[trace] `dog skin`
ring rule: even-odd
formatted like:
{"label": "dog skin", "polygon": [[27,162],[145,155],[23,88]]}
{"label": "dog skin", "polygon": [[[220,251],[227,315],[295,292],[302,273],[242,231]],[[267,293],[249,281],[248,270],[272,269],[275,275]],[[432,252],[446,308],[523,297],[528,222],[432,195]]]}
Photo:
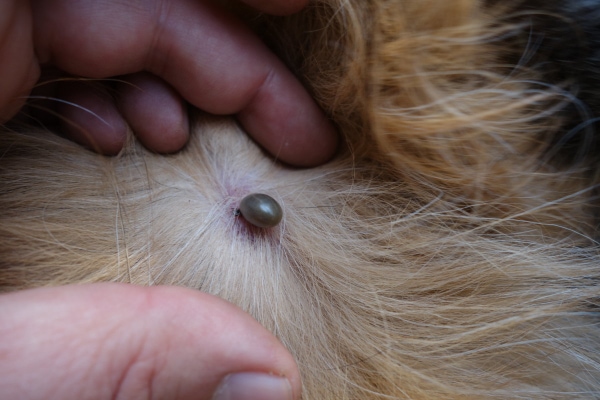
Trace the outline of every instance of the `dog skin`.
{"label": "dog skin", "polygon": [[[345,140],[335,158],[323,166],[300,170],[279,161],[249,138],[234,119],[198,112],[193,113],[189,143],[180,153],[166,156],[150,152],[132,137],[116,157],[101,156],[50,132],[15,123],[0,134],[0,244],[0,284],[3,291],[77,283],[111,282],[184,286],[225,298],[251,315],[287,346],[301,369],[304,399],[597,398],[600,394],[600,337],[598,333],[599,255],[597,241],[597,164],[593,120],[597,112],[593,93],[582,79],[594,64],[595,52],[585,53],[575,69],[555,44],[594,48],[592,20],[573,34],[582,42],[566,43],[561,38],[596,2],[528,6],[471,0],[435,1],[325,1],[313,2],[304,12],[285,18],[273,18],[236,9],[298,75],[338,127]],[[268,194],[283,208],[283,220],[275,227],[257,228],[236,212],[244,196],[254,193]]]}

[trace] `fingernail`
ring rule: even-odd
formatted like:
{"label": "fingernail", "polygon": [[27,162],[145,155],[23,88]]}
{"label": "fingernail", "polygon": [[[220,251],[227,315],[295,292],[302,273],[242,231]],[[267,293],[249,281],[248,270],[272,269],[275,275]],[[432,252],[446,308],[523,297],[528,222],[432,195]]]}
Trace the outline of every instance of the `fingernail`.
{"label": "fingernail", "polygon": [[270,375],[258,373],[237,373],[226,376],[221,383],[214,394],[212,400],[293,400],[291,385],[287,379]]}

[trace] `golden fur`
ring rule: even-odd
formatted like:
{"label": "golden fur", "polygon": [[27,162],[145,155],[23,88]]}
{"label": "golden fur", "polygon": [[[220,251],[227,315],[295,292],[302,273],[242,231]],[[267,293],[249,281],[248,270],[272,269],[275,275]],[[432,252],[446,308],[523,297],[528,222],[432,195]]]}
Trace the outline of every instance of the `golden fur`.
{"label": "golden fur", "polygon": [[[81,282],[116,281],[147,285],[183,285],[216,294],[240,306],[279,337],[297,359],[303,376],[303,399],[597,398],[600,394],[600,333],[597,308],[600,274],[594,199],[598,179],[593,157],[571,157],[552,154],[558,136],[566,130],[563,110],[574,101],[567,82],[547,82],[543,70],[527,64],[527,20],[511,8],[472,0],[321,0],[296,16],[274,19],[238,9],[305,82],[317,100],[339,126],[346,143],[332,162],[314,169],[293,169],[277,163],[251,142],[231,119],[197,114],[190,143],[179,155],[152,155],[133,140],[117,158],[96,155],[49,133],[15,127],[0,134],[0,285],[3,290]],[[276,197],[284,209],[284,222],[270,230],[255,229],[233,214],[242,197],[257,191]]]}

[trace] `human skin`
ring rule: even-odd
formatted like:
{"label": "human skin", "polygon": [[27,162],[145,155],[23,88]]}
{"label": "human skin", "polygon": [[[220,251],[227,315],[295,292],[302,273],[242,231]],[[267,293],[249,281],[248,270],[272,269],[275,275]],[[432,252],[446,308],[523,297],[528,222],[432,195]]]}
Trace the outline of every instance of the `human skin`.
{"label": "human skin", "polygon": [[[175,287],[138,287],[130,284],[97,284],[35,289],[0,295],[0,392],[3,398],[18,399],[211,399],[221,383],[239,382],[235,387],[220,387],[221,396],[214,399],[291,399],[300,397],[300,377],[293,358],[273,336],[248,315],[226,301],[194,290]],[[243,392],[246,397],[227,396],[227,391]]]}
{"label": "human skin", "polygon": [[[70,83],[58,89],[56,98],[82,107],[63,105],[55,109],[78,128],[67,132],[77,141],[109,155],[119,152],[125,141],[128,124],[144,145],[157,152],[173,152],[185,145],[188,135],[185,101],[214,114],[235,114],[247,132],[278,160],[297,166],[315,166],[328,160],[336,150],[338,138],[331,124],[294,77],[242,23],[205,0],[96,1],[92,0],[0,1],[0,59],[11,61],[0,63],[0,124],[16,116],[40,78],[43,69],[50,67],[70,76],[100,79],[118,77],[117,95],[87,90],[87,86]],[[37,289],[0,295],[0,392],[8,398],[158,398],[233,399],[291,399],[300,397],[300,376],[292,357],[279,341],[244,312],[219,298],[184,288],[144,288],[130,285],[96,284]],[[251,6],[268,13],[285,15],[305,7],[307,0],[245,0]]]}
{"label": "human skin", "polygon": [[[117,87],[118,96],[103,95],[81,86],[72,91],[72,85],[61,91],[62,98],[83,108],[63,105],[60,109],[65,119],[80,128],[69,130],[74,140],[90,145],[107,154],[117,153],[126,141],[126,125],[133,127],[140,141],[154,151],[173,152],[184,146],[188,136],[184,100],[205,111],[217,114],[234,114],[248,133],[262,146],[281,161],[298,166],[314,166],[327,161],[337,148],[337,136],[331,124],[299,82],[248,28],[209,1],[193,0],[82,1],[62,0],[15,1],[0,4],[0,57],[11,62],[0,65],[0,122],[8,120],[21,108],[39,78],[42,67],[51,66],[73,76],[100,79],[116,77],[122,84]],[[300,10],[307,1],[251,0],[249,4],[271,13],[285,14]]]}

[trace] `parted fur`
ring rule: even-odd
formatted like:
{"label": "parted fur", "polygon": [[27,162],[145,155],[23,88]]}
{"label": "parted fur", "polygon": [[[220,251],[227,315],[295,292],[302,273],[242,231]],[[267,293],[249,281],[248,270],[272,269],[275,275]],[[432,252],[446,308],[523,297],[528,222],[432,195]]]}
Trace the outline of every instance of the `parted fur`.
{"label": "parted fur", "polygon": [[[569,75],[570,65],[543,44],[555,42],[543,29],[549,18],[576,28],[578,15],[559,4],[545,4],[544,9],[471,0],[318,0],[299,15],[275,19],[238,9],[283,59],[294,69],[339,127],[346,142],[334,160],[321,167],[297,170],[278,163],[256,146],[231,119],[196,114],[189,145],[177,155],[165,156],[150,153],[133,140],[117,158],[102,157],[48,132],[13,125],[0,134],[0,286],[3,291],[80,282],[116,281],[147,285],[181,285],[216,294],[240,306],[278,336],[296,358],[303,374],[303,399],[365,399],[600,398],[600,334],[598,309],[600,258],[597,236],[597,159],[595,152],[593,92],[582,90],[584,101],[576,96],[587,81]],[[276,199],[284,209],[283,223],[272,229],[256,229],[234,214],[240,200],[249,193],[267,193]],[[581,49],[594,43],[581,32]]]}

